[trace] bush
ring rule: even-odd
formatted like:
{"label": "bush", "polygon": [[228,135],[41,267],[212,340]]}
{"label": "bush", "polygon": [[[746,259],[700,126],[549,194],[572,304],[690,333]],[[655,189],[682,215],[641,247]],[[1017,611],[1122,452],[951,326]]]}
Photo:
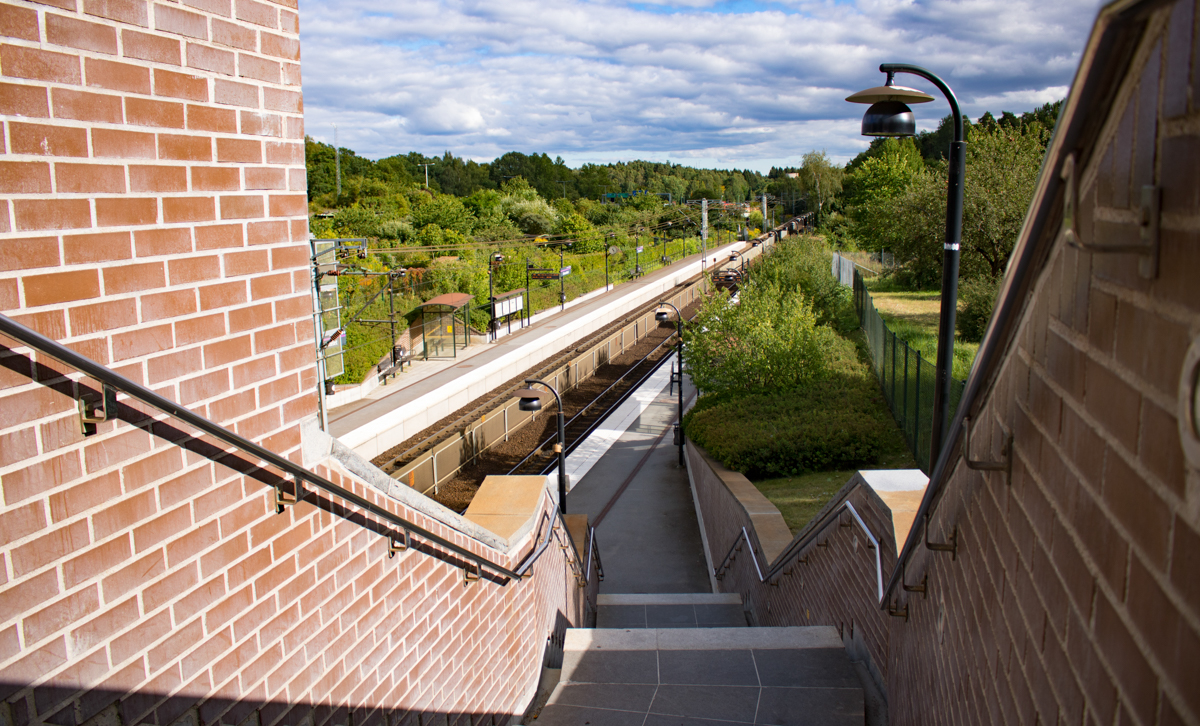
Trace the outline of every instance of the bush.
{"label": "bush", "polygon": [[773,394],[754,394],[742,396],[704,397],[685,417],[685,429],[689,437],[725,466],[754,479],[796,475],[811,471],[852,468],[877,463],[895,427],[885,406],[880,405],[878,387],[869,373],[855,375],[838,374],[815,385]]}
{"label": "bush", "polygon": [[956,326],[958,335],[965,341],[981,342],[992,315],[1000,283],[985,277],[968,279],[960,283],[958,294],[959,308],[956,314]]}
{"label": "bush", "polygon": [[752,278],[741,290],[739,303],[735,305],[724,292],[708,300],[690,325],[686,326],[684,354],[693,382],[703,393],[718,394],[729,392],[763,392],[790,388],[820,378],[826,373],[829,357],[838,339],[831,328],[819,324],[810,304],[802,293]]}

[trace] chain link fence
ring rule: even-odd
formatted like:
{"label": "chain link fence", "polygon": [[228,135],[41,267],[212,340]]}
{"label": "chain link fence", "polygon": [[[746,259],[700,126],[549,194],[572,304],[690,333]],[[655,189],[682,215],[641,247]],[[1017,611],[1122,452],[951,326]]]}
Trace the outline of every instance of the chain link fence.
{"label": "chain link fence", "polygon": [[[935,362],[925,358],[890,329],[877,311],[860,272],[853,270],[854,299],[861,326],[865,332],[874,370],[879,380],[882,392],[896,420],[902,429],[910,449],[920,468],[928,475],[931,465],[931,433],[935,379]],[[956,411],[963,392],[965,382],[951,378],[949,411]],[[834,270],[838,269],[840,256],[834,255]]]}

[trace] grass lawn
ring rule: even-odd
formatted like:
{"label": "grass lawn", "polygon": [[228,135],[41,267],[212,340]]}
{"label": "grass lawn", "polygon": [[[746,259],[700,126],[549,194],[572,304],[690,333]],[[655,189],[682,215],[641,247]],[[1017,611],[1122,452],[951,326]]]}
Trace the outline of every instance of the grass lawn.
{"label": "grass lawn", "polygon": [[[868,288],[877,310],[893,332],[931,362],[937,360],[937,337],[940,312],[940,291],[903,291],[875,290]],[[979,347],[978,343],[966,342],[955,338],[953,376],[965,382]]]}

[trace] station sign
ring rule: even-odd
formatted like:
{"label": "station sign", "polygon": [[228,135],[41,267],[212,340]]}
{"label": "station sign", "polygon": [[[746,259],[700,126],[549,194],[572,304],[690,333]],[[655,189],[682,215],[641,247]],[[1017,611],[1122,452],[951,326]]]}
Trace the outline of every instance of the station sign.
{"label": "station sign", "polygon": [[498,299],[493,302],[493,318],[499,318],[519,312],[524,309],[524,302],[523,295],[516,295],[501,299]]}

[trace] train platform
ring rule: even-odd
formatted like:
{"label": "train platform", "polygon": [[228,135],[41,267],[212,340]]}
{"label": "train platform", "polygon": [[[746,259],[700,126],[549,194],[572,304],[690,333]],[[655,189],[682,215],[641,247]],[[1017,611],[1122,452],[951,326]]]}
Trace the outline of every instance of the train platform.
{"label": "train platform", "polygon": [[[460,351],[454,359],[420,362],[382,387],[375,389],[365,398],[327,411],[327,431],[363,457],[371,460],[488,392],[592,334],[631,311],[660,299],[679,285],[702,273],[701,256],[697,254],[606,292],[593,293],[569,304],[564,311],[536,317],[532,324],[490,343],[474,344]],[[727,261],[732,251],[748,247],[748,243],[737,242],[710,249],[706,254],[706,266]]]}

